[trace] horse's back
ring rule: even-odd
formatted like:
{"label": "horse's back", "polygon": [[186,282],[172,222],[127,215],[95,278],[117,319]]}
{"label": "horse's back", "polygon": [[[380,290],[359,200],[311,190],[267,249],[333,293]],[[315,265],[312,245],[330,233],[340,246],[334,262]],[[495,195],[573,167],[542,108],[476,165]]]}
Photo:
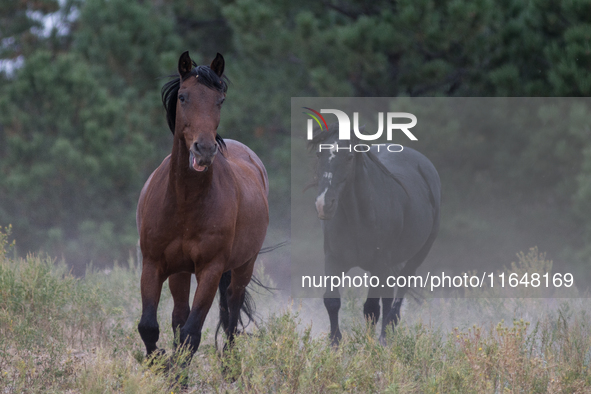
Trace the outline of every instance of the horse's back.
{"label": "horse's back", "polygon": [[409,193],[417,195],[412,197],[417,197],[420,195],[428,197],[430,203],[438,210],[440,204],[441,192],[441,185],[438,173],[431,161],[426,156],[411,148],[405,147],[401,152],[390,152],[383,150],[373,152],[384,165],[404,186]]}
{"label": "horse's back", "polygon": [[235,172],[238,172],[238,175],[244,175],[253,176],[259,182],[263,189],[266,197],[269,191],[268,176],[265,168],[259,157],[247,146],[235,140],[229,139],[225,139],[226,147],[227,148],[226,157],[229,162],[233,164]]}

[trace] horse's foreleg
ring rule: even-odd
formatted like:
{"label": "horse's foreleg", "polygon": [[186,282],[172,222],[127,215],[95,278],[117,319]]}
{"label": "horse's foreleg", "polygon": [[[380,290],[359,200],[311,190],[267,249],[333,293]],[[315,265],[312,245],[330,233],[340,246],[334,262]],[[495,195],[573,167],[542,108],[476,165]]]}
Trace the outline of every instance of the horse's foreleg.
{"label": "horse's foreleg", "polygon": [[138,330],[146,348],[147,356],[150,356],[157,348],[156,343],[159,338],[159,326],[157,320],[157,309],[161,293],[162,285],[164,280],[158,271],[154,262],[145,260],[143,265],[141,279],[142,316],[138,325]]}
{"label": "horse's foreleg", "polygon": [[366,301],[364,305],[363,311],[365,319],[373,326],[378,322],[380,315],[380,308],[379,301],[380,299],[376,289],[372,287],[370,287],[368,292],[368,296]]}
{"label": "horse's foreleg", "polygon": [[[330,326],[330,338],[333,346],[337,346],[342,338],[342,335],[340,331],[339,326],[338,314],[341,304],[340,296],[337,291],[333,292],[327,290],[324,295],[324,304],[327,310],[329,316]],[[337,297],[339,298],[332,298]]]}
{"label": "horse's foreleg", "polygon": [[216,291],[222,275],[222,269],[217,269],[217,265],[212,265],[207,269],[200,272],[197,277],[198,284],[193,301],[192,307],[188,317],[184,325],[180,330],[180,343],[188,346],[192,355],[196,352],[199,346],[201,338],[201,333],[204,321],[215,297]]}
{"label": "horse's foreleg", "polygon": [[[190,312],[189,299],[190,293],[191,277],[191,273],[180,273],[169,276],[169,287],[173,298],[174,304],[172,315],[172,325],[173,333],[176,333],[178,329],[185,325]],[[175,340],[175,348],[177,344]]]}
{"label": "horse's foreleg", "polygon": [[232,272],[230,285],[227,290],[227,302],[229,314],[228,324],[225,331],[228,341],[228,345],[232,346],[240,317],[241,309],[245,300],[246,288],[251,279],[254,267],[256,257],[244,265],[233,270]]}
{"label": "horse's foreleg", "polygon": [[[339,318],[338,316],[341,305],[340,293],[338,289],[332,289],[328,285],[324,295],[324,304],[329,316],[330,326],[330,338],[333,346],[337,346],[342,338],[342,335],[339,326]],[[343,271],[343,267],[339,266],[338,259],[328,254],[325,254],[325,274],[331,276]]]}

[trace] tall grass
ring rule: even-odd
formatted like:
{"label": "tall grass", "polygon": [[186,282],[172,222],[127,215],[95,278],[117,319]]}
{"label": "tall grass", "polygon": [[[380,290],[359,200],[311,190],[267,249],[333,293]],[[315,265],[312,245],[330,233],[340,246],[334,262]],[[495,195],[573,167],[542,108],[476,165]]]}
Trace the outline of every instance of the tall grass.
{"label": "tall grass", "polygon": [[[374,329],[362,322],[360,304],[350,297],[343,305],[344,336],[339,348],[332,347],[325,331],[316,329],[320,320],[327,320],[323,313],[311,324],[306,306],[286,306],[286,300],[274,295],[257,294],[257,304],[273,311],[245,334],[238,337],[234,347],[221,357],[215,346],[214,329],[216,316],[212,313],[200,348],[189,367],[166,374],[158,362],[149,366],[143,359],[144,348],[135,327],[140,313],[139,290],[139,270],[131,258],[127,267],[116,266],[110,272],[89,269],[85,278],[76,278],[69,274],[64,264],[47,257],[31,255],[24,259],[12,258],[6,232],[0,232],[0,393],[176,393],[182,390],[175,378],[180,375],[189,377],[185,392],[228,393],[524,393],[591,393],[591,321],[584,300],[553,301],[524,299],[432,300],[419,304],[409,300],[401,323],[388,334],[388,346],[380,346]],[[170,325],[170,297],[165,289],[160,315],[161,339],[159,344],[170,352],[173,340]],[[481,320],[469,325],[467,316]],[[322,309],[322,302],[318,301],[312,308]],[[531,263],[531,256],[523,254],[523,258]],[[507,321],[493,319],[506,315]]]}
{"label": "tall grass", "polygon": [[115,266],[111,273],[89,271],[84,279],[74,278],[68,271],[65,265],[47,257],[30,255],[23,259],[9,257],[8,231],[0,234],[0,393],[79,392],[83,393],[146,392],[160,393],[169,389],[171,383],[165,375],[152,373],[136,361],[133,355],[141,351],[134,326],[138,308],[135,292],[139,292],[136,267],[124,268]]}

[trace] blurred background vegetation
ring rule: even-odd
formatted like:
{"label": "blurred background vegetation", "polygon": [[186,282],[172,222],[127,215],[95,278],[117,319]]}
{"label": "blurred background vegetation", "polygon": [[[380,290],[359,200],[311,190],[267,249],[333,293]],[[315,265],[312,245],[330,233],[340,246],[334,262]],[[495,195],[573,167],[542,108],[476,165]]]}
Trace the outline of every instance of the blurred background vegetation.
{"label": "blurred background vegetation", "polygon": [[[12,225],[19,253],[41,250],[64,258],[70,266],[83,267],[90,261],[99,266],[125,260],[137,241],[134,216],[138,193],[149,174],[170,151],[172,137],[167,129],[159,89],[176,69],[179,53],[188,49],[198,64],[208,64],[218,51],[224,55],[231,83],[220,126],[220,135],[240,140],[252,147],[265,161],[270,177],[272,227],[288,235],[290,187],[290,97],[295,96],[590,96],[591,88],[591,0],[410,1],[328,0],[319,1],[219,0],[200,2],[181,0],[49,0],[0,2],[0,226]],[[433,133],[427,153],[443,176],[447,207],[442,232],[443,239],[451,240],[473,235],[487,217],[525,215],[523,226],[557,233],[557,253],[579,264],[589,262],[591,229],[591,132],[587,108],[582,110],[580,127],[550,127],[517,136],[486,128],[453,134]],[[476,201],[489,210],[489,216],[470,216],[466,201]],[[491,236],[503,231],[489,226]]]}

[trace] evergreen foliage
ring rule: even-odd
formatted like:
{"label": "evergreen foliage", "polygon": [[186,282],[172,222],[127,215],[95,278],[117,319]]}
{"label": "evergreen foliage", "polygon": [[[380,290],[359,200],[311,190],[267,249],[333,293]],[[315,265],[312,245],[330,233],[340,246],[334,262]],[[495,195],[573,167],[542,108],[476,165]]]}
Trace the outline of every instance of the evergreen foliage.
{"label": "evergreen foliage", "polygon": [[[245,142],[261,155],[270,173],[272,217],[283,219],[289,216],[289,99],[293,96],[588,96],[591,92],[591,0],[473,1],[402,0],[398,1],[338,0],[313,1],[229,0],[207,2],[161,1],[88,0],[0,2],[0,225],[13,224],[20,251],[43,249],[51,254],[64,256],[69,264],[103,263],[125,258],[137,239],[133,220],[137,195],[149,173],[170,150],[171,140],[159,99],[160,86],[166,82],[165,76],[175,72],[178,55],[187,48],[200,65],[209,62],[218,51],[225,55],[231,85],[219,134]],[[569,220],[586,235],[578,240],[579,245],[591,236],[591,149],[589,145],[588,108],[572,108],[569,130],[548,126],[534,133],[514,137],[485,131],[471,134],[445,133],[431,141],[438,148],[433,160],[442,172],[462,172],[467,180],[483,174],[493,180],[508,180],[504,187],[524,193],[540,185],[544,200],[557,201],[573,215]],[[575,245],[581,256],[591,253]],[[54,21],[54,26],[43,27],[48,18]],[[471,188],[468,181],[459,190]]]}

